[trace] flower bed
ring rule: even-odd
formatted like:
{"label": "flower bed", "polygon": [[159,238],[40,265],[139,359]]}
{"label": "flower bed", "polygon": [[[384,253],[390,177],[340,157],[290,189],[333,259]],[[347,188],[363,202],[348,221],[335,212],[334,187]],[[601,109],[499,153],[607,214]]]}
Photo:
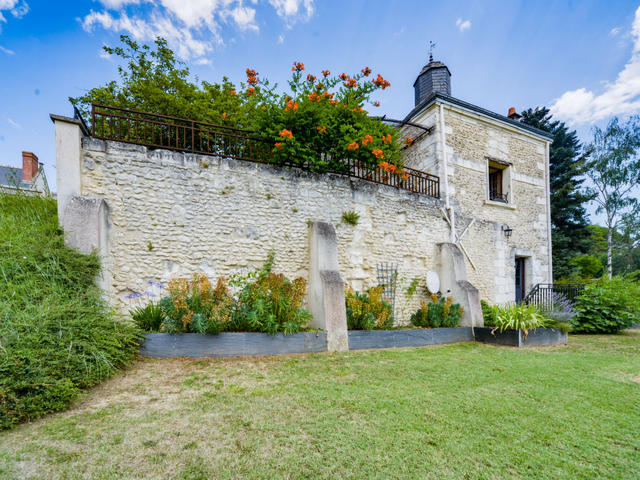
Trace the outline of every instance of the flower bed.
{"label": "flower bed", "polygon": [[239,332],[226,332],[215,335],[188,333],[175,334],[161,333],[151,333],[145,334],[145,340],[140,349],[141,355],[158,358],[183,357],[222,357],[268,355],[322,352],[327,351],[327,332],[313,331],[288,334],[274,334]]}
{"label": "flower bed", "polygon": [[540,327],[533,330],[529,330],[526,335],[522,329],[516,330],[505,330],[501,332],[494,327],[476,327],[474,330],[475,336],[475,340],[479,342],[498,345],[521,347],[566,344],[568,339],[568,334],[559,328],[548,328]]}

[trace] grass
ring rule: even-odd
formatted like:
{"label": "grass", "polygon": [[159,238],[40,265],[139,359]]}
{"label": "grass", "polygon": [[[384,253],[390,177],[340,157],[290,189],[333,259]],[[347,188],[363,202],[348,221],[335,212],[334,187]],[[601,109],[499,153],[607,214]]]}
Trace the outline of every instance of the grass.
{"label": "grass", "polygon": [[0,434],[0,479],[99,479],[318,478],[551,479],[636,479],[640,473],[640,331],[608,336],[570,336],[569,346],[516,349],[469,343],[435,347],[281,357],[232,359],[144,359],[90,392],[69,410]]}
{"label": "grass", "polygon": [[9,428],[19,422],[36,418],[49,412],[64,409],[85,389],[98,383],[134,357],[138,332],[132,325],[119,321],[109,312],[95,283],[100,267],[97,255],[83,255],[65,247],[63,233],[58,226],[55,201],[51,199],[0,193],[0,429]]}

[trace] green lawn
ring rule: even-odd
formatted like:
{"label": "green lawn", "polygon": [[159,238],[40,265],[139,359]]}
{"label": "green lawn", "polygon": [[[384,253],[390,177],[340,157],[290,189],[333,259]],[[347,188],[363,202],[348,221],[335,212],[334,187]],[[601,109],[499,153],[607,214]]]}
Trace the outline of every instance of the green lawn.
{"label": "green lawn", "polygon": [[454,478],[636,479],[640,477],[640,331],[611,336],[570,336],[570,346],[518,350],[473,344],[395,350],[227,360],[143,359],[93,391],[67,411],[0,434],[0,479],[91,479],[328,478]]}

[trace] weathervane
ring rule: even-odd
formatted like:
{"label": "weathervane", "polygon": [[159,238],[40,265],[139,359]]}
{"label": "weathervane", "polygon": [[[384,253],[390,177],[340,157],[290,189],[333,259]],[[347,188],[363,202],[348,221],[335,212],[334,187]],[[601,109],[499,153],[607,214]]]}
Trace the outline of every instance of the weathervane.
{"label": "weathervane", "polygon": [[429,61],[432,62],[433,62],[433,50],[435,49],[436,45],[436,43],[432,41],[429,41]]}

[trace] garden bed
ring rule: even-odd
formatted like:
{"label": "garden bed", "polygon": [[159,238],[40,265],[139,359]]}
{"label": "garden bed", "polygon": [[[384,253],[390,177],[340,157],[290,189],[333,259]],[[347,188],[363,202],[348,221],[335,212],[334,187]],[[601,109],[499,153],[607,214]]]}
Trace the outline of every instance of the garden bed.
{"label": "garden bed", "polygon": [[379,349],[399,347],[415,347],[473,341],[473,335],[471,327],[462,327],[458,328],[436,328],[424,329],[420,328],[410,329],[376,330],[349,330],[349,350],[374,349]]}
{"label": "garden bed", "polygon": [[322,352],[327,351],[327,339],[326,332],[314,331],[289,334],[278,334],[272,335],[264,333],[228,332],[213,335],[190,333],[171,334],[165,333],[151,333],[145,334],[145,340],[139,352],[144,356],[160,358],[181,357],[222,357],[268,355]]}
{"label": "garden bed", "polygon": [[563,333],[559,328],[538,328],[529,331],[525,338],[523,330],[506,330],[502,332],[497,330],[492,334],[494,327],[477,327],[474,329],[476,341],[484,343],[518,347],[549,345],[566,344],[568,337],[567,333]]}

